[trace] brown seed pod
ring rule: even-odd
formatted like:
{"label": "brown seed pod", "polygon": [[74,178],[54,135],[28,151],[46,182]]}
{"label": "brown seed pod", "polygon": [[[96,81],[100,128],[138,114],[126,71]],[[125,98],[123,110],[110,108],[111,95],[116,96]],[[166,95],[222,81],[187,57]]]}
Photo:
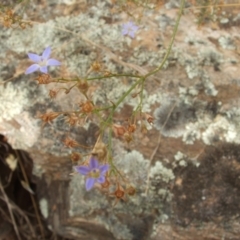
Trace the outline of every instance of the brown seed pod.
{"label": "brown seed pod", "polygon": [[101,187],[107,189],[105,188],[109,188],[110,184],[109,180],[108,180],[106,176],[105,181],[105,182],[101,184]]}
{"label": "brown seed pod", "polygon": [[84,103],[79,104],[80,108],[81,106],[81,111],[84,113],[90,113],[94,110],[94,106],[91,101],[87,101]]}
{"label": "brown seed pod", "polygon": [[40,120],[41,119],[46,123],[50,123],[61,114],[63,113],[55,112],[48,112],[50,113],[46,113],[40,116]]}
{"label": "brown seed pod", "polygon": [[51,81],[51,76],[48,74],[41,74],[36,78],[34,79],[38,81],[38,84],[48,84],[53,81]]}
{"label": "brown seed pod", "polygon": [[98,62],[96,61],[92,63],[91,67],[93,71],[98,72],[101,70],[101,64]]}
{"label": "brown seed pod", "polygon": [[131,196],[135,195],[136,191],[136,189],[131,185],[129,185],[126,189],[126,193]]}
{"label": "brown seed pod", "polygon": [[73,126],[77,124],[79,119],[77,115],[74,113],[71,114],[66,117],[66,121],[69,125]]}
{"label": "brown seed pod", "polygon": [[135,132],[136,128],[136,124],[130,124],[128,127],[128,132],[132,133]]}
{"label": "brown seed pod", "polygon": [[73,164],[77,164],[82,158],[81,154],[76,152],[73,152],[71,155],[71,159]]}
{"label": "brown seed pod", "polygon": [[49,94],[50,98],[56,98],[56,96],[58,92],[59,91],[57,91],[50,89]]}
{"label": "brown seed pod", "polygon": [[78,145],[80,144],[76,141],[68,137],[66,137],[63,141],[64,145],[67,147],[72,148],[80,146]]}
{"label": "brown seed pod", "polygon": [[116,198],[116,199],[120,200],[121,199],[125,200],[124,196],[125,198],[125,192],[122,186],[118,183],[117,184],[117,188],[113,194]]}
{"label": "brown seed pod", "polygon": [[112,128],[114,133],[116,137],[123,136],[127,130],[126,129],[124,126],[116,124],[114,124]]}
{"label": "brown seed pod", "polygon": [[81,80],[79,84],[78,83],[77,87],[81,93],[86,94],[89,88],[89,85],[87,81],[85,80]]}
{"label": "brown seed pod", "polygon": [[133,139],[132,134],[128,132],[126,132],[123,136],[125,141],[128,143],[130,143]]}

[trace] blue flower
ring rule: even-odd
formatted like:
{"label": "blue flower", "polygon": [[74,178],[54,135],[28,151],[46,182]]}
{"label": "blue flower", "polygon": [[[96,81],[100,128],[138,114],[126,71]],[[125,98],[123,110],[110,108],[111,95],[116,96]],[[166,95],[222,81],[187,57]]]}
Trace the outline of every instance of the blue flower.
{"label": "blue flower", "polygon": [[49,59],[51,52],[51,48],[49,47],[47,47],[43,52],[41,56],[38,55],[33,53],[28,53],[28,57],[35,63],[33,64],[29,67],[27,69],[25,72],[25,74],[29,74],[34,72],[38,70],[39,70],[43,73],[47,74],[48,70],[47,66],[57,66],[62,64],[57,60],[55,59]]}
{"label": "blue flower", "polygon": [[89,166],[76,166],[75,169],[77,172],[87,177],[85,185],[87,191],[88,191],[93,188],[93,187],[96,182],[100,183],[100,184],[105,182],[105,175],[109,168],[109,165],[107,164],[103,165],[99,165],[99,162],[93,157],[92,156],[89,162]]}
{"label": "blue flower", "polygon": [[135,25],[132,21],[129,22],[122,25],[122,35],[128,35],[132,38],[136,37],[135,36],[135,33],[138,29],[139,27]]}

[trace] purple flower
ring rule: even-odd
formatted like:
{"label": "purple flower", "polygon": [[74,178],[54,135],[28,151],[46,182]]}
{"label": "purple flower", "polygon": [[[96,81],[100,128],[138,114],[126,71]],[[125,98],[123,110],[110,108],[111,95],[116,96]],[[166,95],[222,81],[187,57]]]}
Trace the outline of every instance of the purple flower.
{"label": "purple flower", "polygon": [[129,22],[122,25],[122,35],[128,35],[132,38],[136,37],[135,36],[135,33],[138,29],[139,27],[135,25],[132,21]]}
{"label": "purple flower", "polygon": [[76,166],[75,169],[77,172],[87,177],[85,185],[87,191],[88,191],[94,187],[95,182],[102,183],[106,182],[105,181],[105,174],[108,170],[109,169],[109,165],[107,164],[103,165],[99,165],[99,162],[93,157],[92,156],[89,162],[89,166]]}
{"label": "purple flower", "polygon": [[62,64],[57,60],[55,59],[49,59],[51,52],[51,47],[47,47],[43,52],[41,56],[38,55],[33,53],[28,53],[28,57],[35,63],[33,64],[29,67],[27,69],[25,72],[25,74],[29,74],[34,72],[38,70],[46,74],[48,71],[47,67],[50,66],[57,66]]}

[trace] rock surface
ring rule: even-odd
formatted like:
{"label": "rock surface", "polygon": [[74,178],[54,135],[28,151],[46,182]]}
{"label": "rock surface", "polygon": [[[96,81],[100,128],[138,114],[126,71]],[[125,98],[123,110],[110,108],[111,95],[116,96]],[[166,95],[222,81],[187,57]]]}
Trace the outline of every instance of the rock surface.
{"label": "rock surface", "polygon": [[[150,128],[147,134],[138,133],[133,142],[126,144],[118,139],[113,140],[114,161],[136,188],[137,192],[135,196],[124,201],[120,201],[114,206],[114,199],[96,188],[88,193],[85,189],[83,176],[71,174],[74,170],[69,156],[74,150],[66,147],[63,142],[68,135],[82,145],[91,146],[95,144],[99,130],[98,122],[90,121],[83,126],[69,127],[65,122],[65,118],[61,117],[43,127],[39,117],[48,111],[63,112],[74,110],[84,98],[75,87],[68,95],[61,91],[53,101],[48,95],[49,90],[56,88],[57,84],[38,85],[34,79],[36,75],[25,75],[24,72],[29,65],[26,53],[33,52],[40,54],[48,45],[53,47],[53,57],[63,62],[61,68],[51,68],[51,76],[75,76],[84,77],[93,61],[97,59],[103,63],[105,68],[111,72],[144,74],[158,66],[163,58],[171,38],[178,11],[178,1],[162,1],[163,5],[158,3],[156,9],[147,8],[142,12],[142,6],[135,8],[130,6],[129,11],[136,17],[142,15],[138,24],[140,28],[133,40],[121,35],[121,25],[132,18],[112,1],[79,1],[55,0],[29,4],[24,13],[25,19],[31,19],[33,26],[25,29],[0,27],[1,44],[0,42],[0,132],[6,136],[13,147],[23,149],[29,152],[34,164],[33,172],[40,209],[49,229],[61,236],[71,239],[99,240],[104,239],[144,240],[191,239],[239,239],[240,167],[239,149],[240,137],[240,113],[238,109],[240,98],[239,41],[239,16],[234,8],[221,9],[216,22],[204,20],[204,25],[198,27],[190,8],[186,10],[181,19],[178,32],[169,58],[165,64],[164,68],[146,81],[143,105],[143,111],[155,116],[154,126]],[[103,104],[110,101],[115,102],[128,89],[135,79],[125,77],[120,79],[114,78],[110,80],[96,81],[90,86],[89,91],[95,104]],[[122,121],[131,116],[133,107],[137,104],[138,98],[129,98],[119,108],[115,116],[115,121]],[[90,153],[80,148],[76,150],[83,154]],[[192,7],[189,2],[186,7]]]}

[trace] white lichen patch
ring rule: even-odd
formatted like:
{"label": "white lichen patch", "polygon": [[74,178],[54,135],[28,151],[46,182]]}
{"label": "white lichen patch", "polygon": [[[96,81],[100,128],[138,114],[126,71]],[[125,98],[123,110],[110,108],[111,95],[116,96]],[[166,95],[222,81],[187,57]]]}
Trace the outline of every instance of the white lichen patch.
{"label": "white lichen patch", "polygon": [[176,166],[186,167],[188,165],[187,160],[187,156],[183,153],[179,151],[175,154],[174,158],[175,160],[172,164],[173,168],[178,167]]}
{"label": "white lichen patch", "polygon": [[185,126],[185,130],[187,131],[184,132],[182,140],[187,144],[191,144],[190,145],[194,144],[195,141],[201,138],[201,133],[200,131],[198,122],[194,123],[190,123]]}
{"label": "white lichen patch", "polygon": [[227,119],[221,116],[218,116],[215,120],[215,121],[210,124],[202,134],[202,140],[203,140],[205,144],[209,145],[213,143],[213,141],[217,138],[218,141],[237,142],[236,141],[237,132],[234,125],[230,123]]}
{"label": "white lichen patch", "polygon": [[49,215],[49,209],[48,202],[45,198],[41,198],[43,199],[40,199],[39,203],[41,212],[44,218],[47,219]]}
{"label": "white lichen patch", "polygon": [[39,177],[37,178],[42,178],[42,174],[46,172],[45,171],[43,167],[38,164],[34,164],[33,167],[33,172],[32,173],[33,175]]}
{"label": "white lichen patch", "polygon": [[199,76],[199,72],[200,74],[198,67],[193,64],[194,63],[190,64],[190,63],[186,65],[185,70],[186,68],[186,72],[187,74],[189,79],[192,79]]}
{"label": "white lichen patch", "polygon": [[237,47],[234,45],[234,43],[233,39],[229,36],[221,36],[218,40],[219,43],[221,47],[225,49],[233,50]]}
{"label": "white lichen patch", "polygon": [[172,170],[173,169],[167,168],[164,166],[163,165],[160,161],[157,161],[155,165],[155,166],[152,167],[150,171],[150,175],[149,173],[151,179],[159,179],[166,183],[167,183],[175,178],[174,174]]}
{"label": "white lichen patch", "polygon": [[13,83],[8,83],[4,88],[3,85],[0,85],[0,123],[6,120],[8,121],[14,118],[14,117],[22,112],[24,107],[26,106],[28,102],[27,95],[27,90],[23,89],[21,89],[15,85],[11,84]]}

